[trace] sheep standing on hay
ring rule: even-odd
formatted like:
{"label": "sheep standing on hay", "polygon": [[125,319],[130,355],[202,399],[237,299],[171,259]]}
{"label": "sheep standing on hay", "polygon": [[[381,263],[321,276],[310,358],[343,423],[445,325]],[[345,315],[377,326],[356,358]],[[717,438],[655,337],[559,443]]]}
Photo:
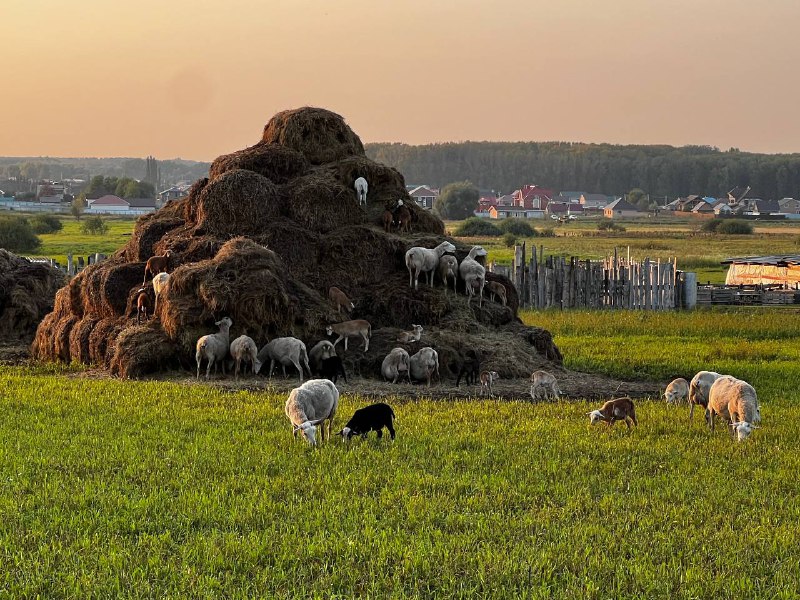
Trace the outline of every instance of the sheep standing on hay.
{"label": "sheep standing on hay", "polygon": [[669,383],[664,393],[665,401],[668,403],[678,404],[681,400],[688,400],[689,392],[689,384],[684,378],[677,378]]}
{"label": "sheep standing on hay", "polygon": [[209,378],[210,370],[213,363],[216,372],[218,363],[222,364],[223,376],[225,373],[225,360],[227,356],[229,348],[229,338],[230,328],[233,323],[230,318],[226,317],[215,323],[219,328],[218,333],[203,336],[197,341],[196,348],[197,378],[199,379],[200,368],[202,360],[206,359],[208,362],[206,373],[206,379]]}
{"label": "sheep standing on hay", "polygon": [[382,363],[381,372],[384,379],[389,380],[393,383],[397,382],[398,378],[404,375],[409,378],[410,364],[410,357],[407,351],[399,347],[395,347],[387,354]]}
{"label": "sheep standing on hay", "polygon": [[169,273],[163,272],[154,276],[152,283],[155,295],[155,309],[157,309],[158,303],[158,299],[160,295],[164,290],[168,282],[170,277]]}
{"label": "sheep standing on hay", "polygon": [[760,411],[756,391],[751,385],[744,381],[730,376],[721,376],[715,380],[709,391],[707,407],[705,414],[706,421],[713,433],[715,429],[715,415],[719,415],[726,420],[731,428],[731,435],[736,434],[738,441],[745,440],[756,427],[752,424],[760,420]]}
{"label": "sheep standing on hay", "polygon": [[354,185],[357,195],[359,201],[359,205],[367,205],[367,199],[368,185],[366,179],[362,177],[360,177],[355,180]]}
{"label": "sheep standing on hay", "polygon": [[634,405],[632,399],[627,397],[608,400],[600,409],[587,413],[590,417],[590,423],[594,424],[600,421],[605,421],[609,427],[613,425],[616,420],[624,420],[629,430],[631,427],[629,419],[634,423],[632,424],[639,426],[636,418]]}
{"label": "sheep standing on hay", "polygon": [[330,438],[331,426],[338,408],[339,392],[334,383],[326,379],[312,379],[291,391],[285,405],[285,412],[293,427],[293,434],[295,438],[299,430],[312,446],[316,446],[316,430],[318,425],[323,424],[320,429],[321,441],[325,439],[325,423],[327,419],[327,438]]}
{"label": "sheep standing on hay", "polygon": [[394,215],[392,211],[387,208],[384,212],[382,216],[382,220],[384,231],[388,234],[391,230],[392,226],[394,222]]}
{"label": "sheep standing on hay", "polygon": [[164,272],[168,272],[170,268],[171,251],[167,250],[163,256],[154,256],[149,258],[146,263],[143,282],[143,286],[147,279],[148,273],[154,276],[159,273]]}
{"label": "sheep standing on hay", "polygon": [[354,309],[354,304],[344,292],[336,286],[332,286],[329,290],[329,298],[334,306],[337,310],[340,314],[343,307],[346,313],[348,313]]}
{"label": "sheep standing on hay", "polygon": [[453,255],[444,255],[439,258],[438,271],[439,275],[445,287],[446,294],[447,292],[447,287],[449,278],[452,277],[453,281],[454,294],[456,294],[456,288],[458,276],[458,261]]}
{"label": "sheep standing on hay", "polygon": [[365,320],[351,320],[335,324],[328,325],[326,329],[327,335],[337,334],[338,338],[333,342],[333,347],[344,338],[344,343],[345,353],[347,350],[347,337],[360,335],[364,339],[365,343],[364,352],[368,351],[370,336],[371,338],[371,326],[369,322]]}
{"label": "sheep standing on hay", "polygon": [[722,376],[719,373],[707,371],[699,371],[692,379],[689,386],[689,393],[688,398],[690,406],[690,412],[689,416],[690,422],[693,418],[693,413],[695,405],[699,405],[706,409],[708,402],[708,393],[715,380]]}
{"label": "sheep standing on hay", "polygon": [[406,252],[405,261],[410,277],[410,286],[418,290],[418,281],[420,273],[424,271],[427,275],[429,284],[433,288],[433,275],[441,257],[447,252],[455,252],[455,245],[445,240],[434,249],[429,249],[421,247],[412,247]]}
{"label": "sheep standing on hay", "polygon": [[311,377],[311,372],[308,361],[308,356],[305,344],[299,339],[292,337],[281,337],[273,340],[262,347],[257,356],[258,360],[264,364],[270,359],[269,379],[271,378],[274,370],[275,362],[279,363],[282,367],[284,379],[286,376],[286,366],[292,365],[297,369],[301,384],[303,381],[303,365]]}
{"label": "sheep standing on hay", "polygon": [[398,200],[396,209],[394,213],[394,222],[397,224],[398,232],[410,233],[410,227],[412,219],[412,214],[408,207],[404,206],[403,200]]}
{"label": "sheep standing on hay", "polygon": [[470,302],[478,287],[479,306],[482,307],[482,303],[483,291],[486,280],[485,273],[485,267],[476,260],[476,257],[485,257],[488,253],[483,247],[475,245],[459,266],[459,273],[461,277],[465,282],[467,292],[469,296],[468,304]]}
{"label": "sheep standing on hay", "polygon": [[552,396],[554,400],[558,400],[561,392],[558,387],[556,378],[549,372],[541,370],[534,371],[530,378],[531,383],[530,394],[534,402],[541,396],[544,400],[548,400]]}
{"label": "sheep standing on hay", "polygon": [[319,374],[323,359],[324,360],[336,356],[336,351],[332,343],[327,340],[322,340],[313,346],[309,352],[308,351],[310,365],[312,374]]}
{"label": "sheep standing on hay", "polygon": [[411,378],[420,381],[427,380],[428,387],[430,387],[432,374],[436,373],[437,377],[439,376],[439,367],[438,354],[432,347],[425,347],[409,358],[409,369]]}
{"label": "sheep standing on hay", "polygon": [[139,324],[142,315],[146,321],[148,317],[148,312],[150,308],[150,301],[149,297],[144,288],[139,288],[136,302],[137,306],[137,324]]}
{"label": "sheep standing on hay", "polygon": [[257,358],[258,349],[253,339],[245,335],[242,335],[230,343],[230,354],[235,362],[235,379],[238,380],[240,368],[243,361],[250,364],[252,367],[253,376],[257,374],[263,364]]}
{"label": "sheep standing on hay", "polygon": [[499,297],[503,306],[507,306],[507,294],[505,286],[499,282],[494,281],[486,282],[486,286],[488,290],[490,296],[495,302]]}

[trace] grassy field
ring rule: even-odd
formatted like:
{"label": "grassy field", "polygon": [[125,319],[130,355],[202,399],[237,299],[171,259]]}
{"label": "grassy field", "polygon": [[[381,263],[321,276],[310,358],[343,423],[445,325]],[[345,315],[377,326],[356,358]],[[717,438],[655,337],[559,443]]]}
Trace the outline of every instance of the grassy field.
{"label": "grassy field", "polygon": [[81,228],[83,221],[78,221],[71,217],[62,218],[63,229],[56,233],[39,235],[42,244],[36,255],[53,258],[62,264],[66,264],[66,254],[71,253],[74,257],[87,255],[97,252],[109,255],[126,244],[134,227],[135,219],[131,218],[111,217],[102,216],[103,220],[110,228],[105,235],[91,235],[82,233]]}
{"label": "grassy field", "polygon": [[[639,428],[589,428],[586,403],[531,405],[526,403],[391,401],[399,418],[397,442],[370,440],[312,448],[293,440],[282,410],[284,397],[265,392],[224,392],[211,386],[88,379],[75,370],[0,366],[0,597],[149,597],[702,598],[796,598],[800,553],[800,498],[796,493],[800,428],[800,316],[795,312],[699,311],[688,313],[526,313],[525,320],[552,329],[569,365],[617,375],[667,378],[706,367],[750,378],[762,400],[763,427],[739,445],[719,430],[711,437],[698,418],[687,427],[687,410],[645,400],[638,404]],[[338,425],[368,400],[343,394]]]}

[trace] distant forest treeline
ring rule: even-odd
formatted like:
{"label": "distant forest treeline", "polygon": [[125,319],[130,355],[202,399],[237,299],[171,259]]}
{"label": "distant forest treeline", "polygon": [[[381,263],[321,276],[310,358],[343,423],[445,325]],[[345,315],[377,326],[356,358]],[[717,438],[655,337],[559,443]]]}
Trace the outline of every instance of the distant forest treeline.
{"label": "distant forest treeline", "polygon": [[696,194],[720,197],[736,186],[752,186],[752,196],[767,199],[800,196],[800,154],[767,155],[742,152],[735,149],[725,151],[705,146],[688,146],[682,147],[541,142],[465,142],[414,146],[397,143],[375,143],[366,145],[367,156],[396,168],[405,176],[406,183],[439,186],[456,181],[469,180],[481,189],[492,189],[508,193],[526,184],[535,184],[560,191],[576,191],[620,195],[639,187],[655,197],[671,198]]}

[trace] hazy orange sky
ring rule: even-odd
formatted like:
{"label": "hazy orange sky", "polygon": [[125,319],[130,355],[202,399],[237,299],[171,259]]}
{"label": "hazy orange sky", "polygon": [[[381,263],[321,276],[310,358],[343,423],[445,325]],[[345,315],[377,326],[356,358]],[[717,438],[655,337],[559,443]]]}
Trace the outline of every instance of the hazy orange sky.
{"label": "hazy orange sky", "polygon": [[256,142],[266,121],[279,110],[307,105],[322,106],[342,114],[364,142],[399,141],[415,144],[442,141],[485,140],[554,140],[625,143],[705,144],[764,152],[800,152],[800,77],[800,0],[337,0],[118,0],[1,0],[3,88],[0,94],[0,156],[146,156],[207,160]]}

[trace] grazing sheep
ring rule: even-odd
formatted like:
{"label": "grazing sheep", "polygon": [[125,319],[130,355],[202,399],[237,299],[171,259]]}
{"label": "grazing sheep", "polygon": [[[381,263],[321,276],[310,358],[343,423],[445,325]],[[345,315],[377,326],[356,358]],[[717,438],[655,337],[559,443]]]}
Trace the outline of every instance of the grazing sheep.
{"label": "grazing sheep", "polygon": [[335,324],[327,325],[326,332],[328,336],[337,334],[338,338],[333,342],[333,347],[344,338],[344,343],[345,353],[347,350],[347,337],[360,335],[364,339],[365,343],[364,352],[368,351],[369,344],[369,340],[371,336],[371,326],[369,322],[365,320],[351,320]]}
{"label": "grazing sheep", "polygon": [[347,376],[341,358],[337,355],[333,356],[322,360],[320,368],[320,375],[322,378],[329,379],[336,383],[340,374],[347,384]]}
{"label": "grazing sheep", "polygon": [[239,373],[242,362],[249,363],[252,367],[253,376],[257,374],[261,368],[262,364],[257,357],[258,350],[256,344],[253,339],[245,335],[242,335],[230,343],[230,354],[235,362],[235,379],[238,380]]}
{"label": "grazing sheep", "polygon": [[144,316],[145,322],[148,318],[148,313],[150,310],[150,300],[149,296],[145,290],[145,288],[139,288],[136,302],[137,306],[137,324],[139,324],[142,316]]}
{"label": "grazing sheep", "polygon": [[200,368],[202,359],[206,359],[208,362],[205,379],[209,378],[210,370],[213,363],[216,374],[217,364],[221,362],[223,374],[225,374],[225,362],[229,349],[229,338],[230,328],[233,323],[230,318],[226,317],[215,323],[219,328],[219,332],[214,334],[205,335],[198,339],[196,347],[197,378],[199,379]]}
{"label": "grazing sheep", "polygon": [[700,371],[691,379],[688,398],[690,406],[690,414],[689,416],[690,422],[693,418],[693,413],[695,405],[699,405],[705,408],[707,407],[709,390],[715,380],[721,376],[719,373],[707,371]]}
{"label": "grazing sheep", "polygon": [[153,278],[152,283],[155,295],[155,309],[157,309],[158,301],[159,296],[165,289],[170,277],[169,273],[162,272],[157,274]]}
{"label": "grazing sheep", "polygon": [[743,421],[741,422],[730,423],[730,427],[732,431],[736,435],[737,441],[742,441],[746,439],[751,434],[753,430],[759,428],[759,427]]}
{"label": "grazing sheep", "polygon": [[387,354],[382,363],[381,372],[384,378],[391,381],[396,384],[398,378],[405,374],[406,377],[409,377],[410,367],[410,357],[407,351],[399,347],[395,347]]}
{"label": "grazing sheep", "polygon": [[401,343],[405,343],[418,342],[421,338],[421,336],[424,328],[420,325],[411,324],[411,331],[402,331],[396,340]]}
{"label": "grazing sheep", "polygon": [[499,374],[495,371],[482,371],[479,376],[481,387],[481,392],[486,391],[489,397],[493,397],[493,392],[492,388],[493,384],[496,380],[500,378]]}
{"label": "grazing sheep", "polygon": [[336,356],[336,351],[332,343],[327,340],[322,340],[313,346],[309,352],[309,361],[312,374],[319,374],[319,370],[324,359]]}
{"label": "grazing sheep", "polygon": [[485,283],[485,268],[476,259],[476,257],[486,257],[487,251],[480,246],[473,246],[468,255],[459,266],[459,273],[461,277],[465,282],[467,292],[469,296],[468,304],[472,299],[476,291],[475,287],[478,287],[479,306],[482,307],[482,302],[483,290]]}
{"label": "grazing sheep", "polygon": [[599,421],[605,421],[609,427],[613,425],[616,420],[624,420],[628,428],[632,428],[628,419],[634,423],[632,424],[639,426],[636,418],[634,405],[632,399],[628,397],[624,397],[610,400],[604,403],[600,409],[587,413],[590,417],[590,423],[594,424]]}
{"label": "grazing sheep", "polygon": [[438,354],[432,347],[424,347],[409,358],[409,365],[410,377],[415,380],[420,381],[427,380],[428,387],[430,387],[432,374],[435,373],[439,377],[439,367]]}
{"label": "grazing sheep", "polygon": [[395,440],[395,431],[393,425],[393,421],[396,417],[391,407],[385,403],[376,403],[366,407],[356,410],[352,417],[338,434],[346,441],[359,434],[364,439],[370,431],[376,431],[378,439],[382,438],[384,426],[388,429],[391,439]]}
{"label": "grazing sheep", "polygon": [[327,419],[327,437],[330,438],[331,425],[334,419],[338,407],[339,397],[339,391],[331,381],[324,379],[312,379],[293,389],[289,394],[285,407],[285,413],[293,426],[293,434],[295,438],[299,430],[312,446],[316,446],[316,430],[318,425],[324,425],[320,428],[321,442],[325,439],[324,430],[325,423]]}
{"label": "grazing sheep", "polygon": [[161,272],[168,272],[170,268],[171,251],[167,250],[163,256],[154,256],[149,258],[146,263],[143,282],[143,286],[147,279],[148,272],[153,276]]}
{"label": "grazing sheep", "polygon": [[354,304],[342,290],[335,286],[332,286],[329,290],[329,298],[334,306],[337,310],[340,314],[343,307],[348,314],[354,308]]}
{"label": "grazing sheep", "polygon": [[[731,433],[737,433],[739,441],[745,439],[753,428],[752,424],[758,419],[760,420],[758,399],[755,389],[745,381],[726,375],[716,379],[709,390],[708,399],[705,415],[706,421],[712,432],[716,429],[714,416],[719,415],[733,427]],[[741,426],[744,422],[749,426]]]}
{"label": "grazing sheep", "polygon": [[689,384],[684,378],[677,378],[670,382],[665,390],[664,395],[666,402],[677,404],[682,400],[688,400],[689,394]]}
{"label": "grazing sheep", "polygon": [[531,385],[530,392],[531,398],[535,401],[541,396],[544,400],[548,400],[552,396],[554,400],[558,400],[561,393],[558,386],[555,376],[548,372],[541,370],[534,371],[530,378]]}
{"label": "grazing sheep", "polygon": [[434,271],[438,265],[440,259],[445,252],[455,252],[455,246],[448,241],[444,241],[433,249],[429,249],[416,246],[411,248],[406,252],[405,261],[410,277],[409,286],[418,289],[418,281],[420,273],[424,272],[427,274],[429,285],[433,288],[433,277]]}
{"label": "grazing sheep", "polygon": [[495,281],[491,281],[486,283],[487,290],[490,297],[495,301],[499,298],[503,306],[507,306],[507,293],[506,289],[504,285]]}
{"label": "grazing sheep", "polygon": [[357,195],[359,201],[359,205],[367,205],[367,200],[368,184],[365,178],[360,177],[355,180],[354,185]]}
{"label": "grazing sheep", "polygon": [[453,283],[454,294],[456,294],[456,288],[458,276],[458,261],[453,255],[444,255],[439,258],[438,271],[439,275],[444,285],[447,294],[447,287],[449,278],[452,277]]}
{"label": "grazing sheep", "polygon": [[465,356],[462,360],[456,382],[457,387],[459,386],[462,376],[464,376],[467,385],[473,385],[478,383],[481,363],[477,351],[473,349],[468,349]]}
{"label": "grazing sheep", "polygon": [[308,357],[305,344],[299,339],[292,337],[281,337],[273,340],[266,344],[259,352],[257,358],[264,365],[269,358],[270,362],[269,378],[271,378],[274,370],[275,363],[277,362],[282,366],[284,378],[286,376],[286,366],[292,365],[297,369],[301,384],[303,381],[303,365],[311,377],[311,371],[308,362]]}

